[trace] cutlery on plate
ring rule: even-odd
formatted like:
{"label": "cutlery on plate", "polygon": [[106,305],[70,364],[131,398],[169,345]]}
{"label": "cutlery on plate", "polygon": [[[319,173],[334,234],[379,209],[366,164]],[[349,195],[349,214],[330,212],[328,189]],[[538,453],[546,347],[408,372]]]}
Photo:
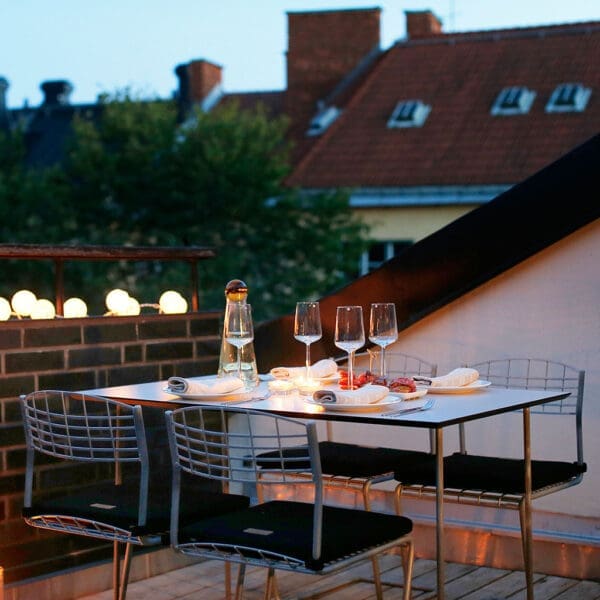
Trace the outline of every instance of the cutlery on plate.
{"label": "cutlery on plate", "polygon": [[402,416],[411,413],[416,412],[425,411],[433,407],[435,403],[435,399],[431,398],[426,403],[421,406],[402,409],[388,413],[387,412],[386,416],[393,417]]}

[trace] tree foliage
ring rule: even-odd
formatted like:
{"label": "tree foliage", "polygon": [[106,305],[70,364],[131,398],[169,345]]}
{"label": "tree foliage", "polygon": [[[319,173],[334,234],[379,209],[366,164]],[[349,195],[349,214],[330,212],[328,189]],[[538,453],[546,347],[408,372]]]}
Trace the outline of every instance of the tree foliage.
{"label": "tree foliage", "polygon": [[[184,125],[179,124],[175,102],[136,100],[126,91],[105,100],[100,118],[94,121],[79,117],[73,122],[73,133],[61,168],[29,173],[22,168],[22,145],[0,141],[0,212],[7,217],[16,202],[19,206],[18,227],[9,228],[3,218],[3,241],[113,245],[211,246],[216,250],[217,258],[199,263],[201,309],[222,309],[224,284],[230,279],[241,278],[247,282],[257,320],[290,312],[297,300],[321,296],[346,283],[353,275],[366,242],[366,230],[350,213],[347,193],[340,191],[308,196],[283,185],[290,169],[285,134],[287,122],[269,117],[260,106],[254,111],[242,110],[231,102],[208,113],[197,111]],[[80,294],[102,298],[111,287],[122,286],[143,302],[155,302],[160,292],[170,286],[185,292],[189,282],[189,265],[164,262],[143,264],[69,264],[64,282],[82,290]]]}

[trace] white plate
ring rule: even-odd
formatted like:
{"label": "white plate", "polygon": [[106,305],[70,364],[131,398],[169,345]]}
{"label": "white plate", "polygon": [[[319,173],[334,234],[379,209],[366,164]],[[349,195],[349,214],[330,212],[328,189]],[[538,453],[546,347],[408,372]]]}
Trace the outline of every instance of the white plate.
{"label": "white plate", "polygon": [[367,411],[380,411],[385,410],[389,407],[408,400],[419,398],[425,395],[428,390],[424,389],[420,389],[415,392],[405,393],[396,393],[390,394],[381,400],[377,402],[369,404],[361,403],[354,404],[346,403],[341,404],[333,403],[324,403],[316,401],[311,398],[306,398],[305,401],[311,404],[322,407],[328,411],[348,412]]}
{"label": "white plate", "polygon": [[[162,391],[174,395],[186,400],[193,400],[207,402],[225,402],[229,401],[249,399],[257,395],[259,395],[256,389],[245,391],[246,390],[233,391],[225,393],[192,393],[178,392],[173,390],[166,386]],[[210,385],[210,378],[205,382]]]}
{"label": "white plate", "polygon": [[428,393],[435,394],[461,394],[468,393],[487,387],[491,385],[491,381],[482,380],[478,380],[466,386],[439,386],[441,387],[428,386],[427,389]]}

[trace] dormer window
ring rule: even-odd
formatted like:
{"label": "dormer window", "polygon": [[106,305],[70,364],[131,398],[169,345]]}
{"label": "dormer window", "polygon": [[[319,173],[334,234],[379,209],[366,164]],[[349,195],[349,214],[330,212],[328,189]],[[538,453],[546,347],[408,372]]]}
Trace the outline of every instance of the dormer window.
{"label": "dormer window", "polygon": [[338,117],[342,111],[334,106],[330,106],[319,111],[317,115],[310,121],[309,128],[305,134],[309,136],[314,136],[321,135]]}
{"label": "dormer window", "polygon": [[546,113],[559,112],[580,112],[584,111],[587,105],[591,92],[590,88],[585,88],[582,84],[576,83],[565,83],[557,86],[553,92],[545,108]]}
{"label": "dormer window", "polygon": [[528,114],[536,95],[535,91],[529,89],[521,86],[512,86],[503,89],[496,98],[491,110],[491,114],[495,116],[504,115],[509,115]]}
{"label": "dormer window", "polygon": [[421,127],[427,118],[431,110],[431,106],[426,105],[420,100],[406,100],[398,102],[390,118],[387,123],[387,128],[402,128]]}

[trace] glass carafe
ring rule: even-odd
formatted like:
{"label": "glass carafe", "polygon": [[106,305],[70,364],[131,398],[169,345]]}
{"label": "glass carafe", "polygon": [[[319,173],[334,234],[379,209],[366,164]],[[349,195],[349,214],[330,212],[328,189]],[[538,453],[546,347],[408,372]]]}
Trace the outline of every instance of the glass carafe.
{"label": "glass carafe", "polygon": [[[240,347],[241,377],[245,385],[246,389],[251,389],[259,383],[256,360],[253,341]],[[232,375],[236,377],[238,370],[238,363],[237,348],[231,344],[227,342],[224,335],[222,336],[219,364],[217,374],[220,377]],[[225,288],[225,296],[226,300],[225,311],[225,319],[226,321],[229,308],[233,303],[242,304],[246,304],[248,292],[248,288],[244,282],[236,279],[228,282]]]}

